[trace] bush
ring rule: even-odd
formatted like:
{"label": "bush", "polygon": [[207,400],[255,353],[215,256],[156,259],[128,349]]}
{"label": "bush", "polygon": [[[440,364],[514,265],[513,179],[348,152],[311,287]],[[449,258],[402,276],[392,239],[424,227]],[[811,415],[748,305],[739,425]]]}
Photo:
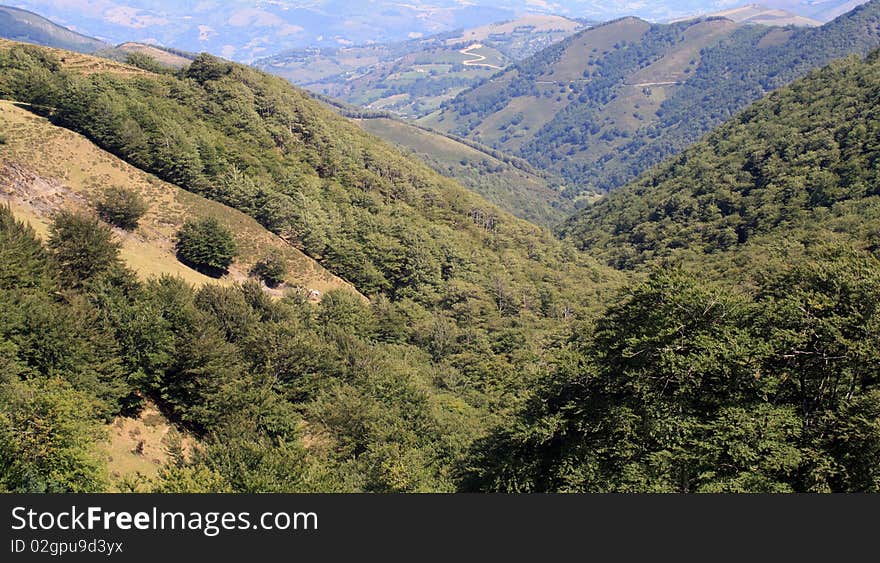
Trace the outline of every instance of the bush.
{"label": "bush", "polygon": [[50,227],[48,245],[50,251],[60,270],[62,281],[67,285],[78,288],[122,265],[119,256],[120,245],[113,240],[113,231],[92,215],[65,210],[56,214]]}
{"label": "bush", "polygon": [[7,137],[5,134],[1,133],[0,134],[0,145],[4,145],[7,144]]}
{"label": "bush", "polygon": [[179,233],[176,247],[178,259],[185,264],[207,275],[218,278],[228,272],[228,268],[237,255],[237,244],[231,232],[225,228],[214,218],[186,222]]}
{"label": "bush", "polygon": [[115,226],[131,232],[136,229],[140,220],[148,210],[148,205],[141,195],[136,191],[120,187],[110,187],[104,191],[102,198],[97,205],[98,212],[103,220]]}
{"label": "bush", "polygon": [[287,271],[287,262],[279,250],[271,250],[265,257],[255,264],[251,271],[251,274],[257,276],[265,282],[267,286],[274,288],[282,284]]}
{"label": "bush", "polygon": [[139,68],[146,71],[158,74],[164,73],[168,73],[173,69],[161,63],[153,57],[143,53],[133,52],[127,54],[125,61],[126,64]]}

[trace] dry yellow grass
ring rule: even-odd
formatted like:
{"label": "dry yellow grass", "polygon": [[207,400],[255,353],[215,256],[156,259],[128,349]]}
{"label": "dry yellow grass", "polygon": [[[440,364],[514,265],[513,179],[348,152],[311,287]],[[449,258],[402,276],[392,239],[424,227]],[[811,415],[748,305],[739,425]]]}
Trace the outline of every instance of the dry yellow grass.
{"label": "dry yellow grass", "polygon": [[[41,46],[40,49],[54,54],[61,62],[62,67],[69,70],[74,70],[82,74],[88,75],[100,73],[107,73],[128,76],[147,75],[151,73],[135,67],[116,62],[111,60],[73,52],[69,51]],[[0,49],[7,50],[16,45],[24,44],[0,38]]]}
{"label": "dry yellow grass", "polygon": [[157,61],[165,65],[176,68],[182,68],[190,64],[191,60],[156,47],[146,44],[129,42],[120,45],[115,49],[129,53],[140,53],[151,57]]}
{"label": "dry yellow grass", "polygon": [[105,427],[106,441],[99,445],[102,454],[107,463],[108,476],[113,487],[117,489],[126,482],[135,482],[139,479],[151,479],[155,477],[163,465],[170,461],[172,451],[177,446],[186,457],[197,443],[194,438],[177,430],[158,409],[154,404],[148,401],[137,418],[118,417]]}
{"label": "dry yellow grass", "polygon": [[[136,190],[150,203],[150,209],[134,233],[116,231],[122,243],[122,257],[143,278],[164,274],[180,276],[193,284],[214,283],[228,284],[245,279],[250,268],[271,248],[282,252],[290,266],[286,283],[323,293],[336,288],[354,288],[278,237],[269,232],[247,215],[164,182],[103,151],[82,136],[58,127],[9,102],[0,102],[0,131],[6,138],[6,144],[0,144],[0,202],[10,203],[17,214],[32,223],[38,232],[45,234],[53,212],[62,208],[92,208],[104,188],[116,185]],[[173,242],[177,231],[188,219],[214,216],[235,234],[240,248],[240,256],[226,277],[219,281],[205,276],[176,261]]]}

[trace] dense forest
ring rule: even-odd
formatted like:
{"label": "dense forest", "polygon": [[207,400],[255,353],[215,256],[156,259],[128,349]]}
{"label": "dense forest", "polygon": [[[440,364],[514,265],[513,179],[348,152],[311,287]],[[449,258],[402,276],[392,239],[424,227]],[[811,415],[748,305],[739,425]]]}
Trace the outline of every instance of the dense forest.
{"label": "dense forest", "polygon": [[[621,277],[537,227],[517,219],[400,154],[277,78],[204,55],[179,74],[87,74],[65,69],[65,61],[42,49],[16,45],[0,55],[2,96],[22,101],[57,124],[83,133],[99,145],[134,164],[184,188],[241,210],[350,281],[371,301],[346,293],[326,293],[317,309],[298,290],[278,303],[265,297],[257,286],[194,289],[174,278],[138,283],[127,274],[91,283],[65,271],[66,262],[46,254],[47,289],[39,295],[54,307],[65,307],[69,299],[81,305],[88,318],[100,317],[105,330],[96,338],[107,347],[113,386],[122,389],[96,411],[95,424],[149,399],[205,444],[224,444],[216,450],[233,471],[276,464],[266,475],[229,475],[234,490],[314,490],[325,486],[302,482],[313,471],[336,490],[454,490],[451,472],[473,439],[516,408],[547,359],[545,349],[572,325],[596,315],[603,296]],[[76,379],[29,360],[33,355],[17,338],[34,332],[9,323],[10,354],[17,364],[46,379]],[[89,246],[71,252],[116,263],[105,239],[102,250]],[[30,252],[39,247],[24,227],[7,218],[10,236],[27,238]],[[90,244],[105,236],[59,237]],[[9,490],[29,490],[25,480],[6,483]],[[251,433],[237,438],[221,434],[253,427]],[[19,300],[17,283],[9,283],[9,300]],[[222,263],[209,263],[209,274],[222,275]],[[300,480],[270,471],[301,471]],[[245,343],[258,340],[263,348],[247,350]],[[315,446],[307,455],[300,450],[305,440]],[[298,455],[313,465],[293,467]],[[203,459],[199,471],[215,467]]]}
{"label": "dense forest", "polygon": [[[80,73],[43,49],[19,46],[0,52],[0,92],[158,177],[245,212],[353,284],[366,298],[349,291],[328,291],[317,304],[299,287],[273,297],[257,280],[196,288],[172,276],[139,280],[121,259],[114,225],[137,230],[138,198],[112,189],[93,211],[57,210],[46,238],[0,207],[0,489],[11,491],[279,492],[284,491],[477,491],[832,492],[880,490],[880,270],[876,242],[880,54],[837,62],[760,101],[690,150],[586,209],[565,226],[565,242],[497,208],[391,149],[280,80],[203,54],[182,71],[151,74]],[[137,414],[149,401],[198,444],[177,450],[155,478],[111,482],[96,444],[110,419]],[[236,246],[215,224],[187,222],[178,237],[178,252],[198,257],[212,231],[210,249],[231,260]],[[265,260],[259,273],[265,282],[277,266]]]}
{"label": "dense forest", "polygon": [[877,96],[880,91],[880,52],[863,61],[854,58],[834,64],[753,106],[701,143],[627,188],[614,192],[571,221],[566,232],[586,250],[623,269],[645,271],[646,280],[633,283],[589,330],[577,330],[512,427],[502,427],[478,444],[462,484],[468,490],[525,491],[667,491],[696,492],[877,491],[880,484],[880,392],[878,339],[880,264],[876,253],[878,130]]}
{"label": "dense forest", "polygon": [[589,253],[620,269],[638,268],[646,264],[700,261],[728,251],[747,252],[752,246],[775,244],[785,232],[787,240],[798,240],[804,246],[831,241],[847,242],[865,250],[874,250],[880,192],[880,109],[877,104],[880,87],[880,57],[876,51],[864,62],[855,58],[839,61],[758,102],[692,148],[623,189],[615,191],[569,220],[563,229],[566,235]]}

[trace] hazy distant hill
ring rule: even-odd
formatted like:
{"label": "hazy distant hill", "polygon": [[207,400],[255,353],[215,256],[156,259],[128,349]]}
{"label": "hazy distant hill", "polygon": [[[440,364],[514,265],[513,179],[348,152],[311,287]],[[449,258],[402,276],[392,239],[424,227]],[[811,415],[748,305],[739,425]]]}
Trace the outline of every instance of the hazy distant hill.
{"label": "hazy distant hill", "polygon": [[[713,12],[731,3],[717,0],[667,0],[644,2],[593,0],[556,0],[549,2],[518,0],[481,0],[477,2],[463,2],[459,0],[433,0],[429,2],[398,2],[394,0],[327,0],[254,2],[250,0],[226,0],[222,1],[182,0],[163,2],[152,0],[16,0],[15,5],[36,12],[64,25],[116,43],[130,41],[168,45],[194,52],[208,51],[235,60],[248,62],[287,50],[312,47],[333,48],[372,43],[383,44],[476,27],[529,15],[557,15],[594,21],[605,21],[626,16],[637,16],[653,22],[661,22]],[[762,4],[822,21],[855,6],[853,0],[765,0]]]}
{"label": "hazy distant hill", "polygon": [[[723,17],[739,23],[745,23],[775,26],[787,26],[791,25],[809,27],[823,25],[821,21],[776,8],[772,8],[759,4],[751,4],[743,6],[720,11],[709,14],[704,17]],[[677,21],[685,21],[689,18],[684,18]]]}
{"label": "hazy distant hill", "polygon": [[108,44],[97,39],[80,34],[58,25],[40,15],[21,9],[4,6],[0,6],[0,37],[12,40],[65,49],[85,53],[91,53],[110,46]]}
{"label": "hazy distant hill", "polygon": [[504,22],[397,43],[323,49],[315,48],[288,51],[256,62],[256,66],[316,92],[373,109],[387,110],[409,117],[420,117],[437,109],[440,104],[518,60],[528,57],[584,28],[584,23],[561,17],[535,15]]}

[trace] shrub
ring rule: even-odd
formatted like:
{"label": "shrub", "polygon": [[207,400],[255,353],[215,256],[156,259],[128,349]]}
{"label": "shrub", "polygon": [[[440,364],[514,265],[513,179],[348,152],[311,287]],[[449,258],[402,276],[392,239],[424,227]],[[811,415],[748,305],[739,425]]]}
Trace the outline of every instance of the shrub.
{"label": "shrub", "polygon": [[161,63],[153,57],[143,53],[133,52],[127,54],[125,61],[126,64],[139,68],[146,71],[158,74],[170,72],[171,68]]}
{"label": "shrub", "polygon": [[287,271],[287,263],[281,252],[277,250],[271,250],[267,255],[254,265],[250,274],[257,276],[265,282],[267,286],[274,288],[282,284]]}
{"label": "shrub", "polygon": [[62,210],[56,214],[50,227],[48,245],[50,251],[60,270],[62,281],[68,286],[79,287],[121,265],[119,257],[119,244],[113,240],[113,232],[108,226],[103,224],[94,215]]}
{"label": "shrub", "polygon": [[136,229],[140,220],[148,210],[148,205],[141,195],[133,190],[121,187],[111,187],[105,190],[101,199],[97,205],[97,210],[103,220],[113,225],[128,231],[132,231]]}
{"label": "shrub", "polygon": [[218,278],[228,272],[228,268],[237,255],[237,244],[231,232],[225,228],[214,218],[186,222],[179,232],[176,246],[178,259],[185,264],[207,275]]}

